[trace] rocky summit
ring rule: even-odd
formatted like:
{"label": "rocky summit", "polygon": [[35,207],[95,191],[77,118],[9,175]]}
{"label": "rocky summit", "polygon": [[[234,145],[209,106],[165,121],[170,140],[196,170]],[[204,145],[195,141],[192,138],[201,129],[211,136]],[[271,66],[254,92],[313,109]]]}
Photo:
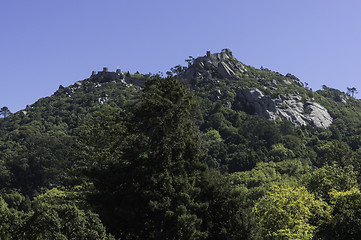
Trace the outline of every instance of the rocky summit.
{"label": "rocky summit", "polygon": [[227,49],[223,49],[220,53],[211,54],[209,50],[206,56],[200,57],[193,59],[191,56],[188,61],[189,65],[186,69],[182,74],[182,76],[188,79],[201,78],[205,78],[206,80],[210,80],[213,78],[222,78],[229,79],[238,78],[236,72],[243,72],[247,71],[245,67],[242,63],[238,61],[232,63],[228,61],[224,61],[234,59],[231,50]]}
{"label": "rocky summit", "polygon": [[[220,53],[211,54],[209,50],[205,56],[187,59],[188,67],[178,68],[178,74],[180,78],[188,79],[197,88],[209,84],[214,85],[215,90],[210,98],[214,101],[221,99],[223,94],[227,94],[218,87],[223,84],[228,84],[227,81],[231,81],[232,87],[236,94],[235,100],[226,104],[231,107],[236,106],[252,114],[264,117],[271,120],[285,119],[291,122],[296,126],[303,126],[308,125],[321,128],[327,128],[332,124],[333,120],[326,108],[312,98],[304,94],[301,96],[300,91],[309,92],[310,90],[304,87],[304,84],[295,76],[289,73],[284,76],[271,70],[262,68],[257,71],[262,74],[256,73],[252,67],[246,65],[234,58],[231,50],[227,49],[223,49]],[[268,79],[262,76],[263,73],[270,76]],[[296,89],[290,93],[289,89]]]}

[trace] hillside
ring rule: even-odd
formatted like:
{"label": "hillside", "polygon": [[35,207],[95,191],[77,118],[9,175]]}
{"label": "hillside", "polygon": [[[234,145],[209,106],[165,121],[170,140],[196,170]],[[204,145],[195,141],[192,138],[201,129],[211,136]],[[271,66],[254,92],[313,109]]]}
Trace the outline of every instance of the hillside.
{"label": "hillside", "polygon": [[322,90],[312,91],[291,73],[284,75],[265,68],[258,69],[238,61],[228,48],[218,53],[207,52],[205,56],[186,59],[188,66],[176,66],[164,76],[104,70],[97,72],[93,71],[90,77],[66,87],[61,86],[53,95],[40,99],[23,110],[0,119],[0,214],[6,221],[0,225],[0,237],[12,236],[18,239],[73,239],[68,222],[73,222],[79,235],[91,239],[278,239],[356,239],[359,233],[359,221],[361,154],[361,101],[341,91],[323,86]]}

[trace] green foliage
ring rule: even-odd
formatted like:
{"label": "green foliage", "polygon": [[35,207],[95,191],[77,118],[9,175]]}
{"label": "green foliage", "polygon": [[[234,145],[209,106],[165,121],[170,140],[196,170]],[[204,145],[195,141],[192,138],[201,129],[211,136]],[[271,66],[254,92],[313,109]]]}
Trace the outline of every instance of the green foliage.
{"label": "green foliage", "polygon": [[205,172],[202,176],[201,183],[201,190],[200,199],[206,204],[205,207],[200,214],[202,219],[202,230],[207,233],[207,239],[258,239],[259,235],[256,229],[256,222],[254,216],[251,212],[250,204],[246,202],[245,188],[238,188],[230,184],[230,179],[227,177],[214,170],[210,170]]}
{"label": "green foliage", "polygon": [[317,169],[311,173],[304,176],[304,183],[307,187],[309,191],[313,193],[318,197],[329,200],[329,192],[333,189],[339,191],[346,191],[351,189],[357,185],[357,173],[353,171],[353,167],[349,166],[344,169],[336,166],[324,166],[324,167]]}
{"label": "green foliage", "polygon": [[[140,103],[133,108],[126,118],[114,121],[111,117],[102,119],[102,127],[96,124],[87,129],[102,128],[91,133],[99,133],[99,145],[95,146],[95,168],[89,168],[88,175],[99,192],[94,197],[96,204],[100,204],[99,210],[105,222],[116,235],[123,238],[142,239],[175,238],[179,239],[186,238],[198,239],[205,235],[200,230],[201,219],[194,212],[199,206],[194,200],[200,190],[195,184],[200,171],[205,168],[199,163],[199,147],[198,138],[192,124],[188,119],[191,103],[184,90],[178,82],[171,78],[164,80],[157,76],[147,81],[143,90]],[[110,149],[106,142],[103,138],[108,139],[111,144]],[[116,146],[111,139],[118,138]],[[113,128],[107,128],[111,124]]]}
{"label": "green foliage", "polygon": [[329,111],[331,115],[337,123],[335,127],[340,133],[341,137],[345,137],[350,136],[356,134],[355,130],[358,129],[361,123],[360,101],[354,98],[351,98],[344,93],[338,90],[330,88],[325,88],[327,89],[317,91],[315,95],[315,99],[323,105]]}
{"label": "green foliage", "polygon": [[233,173],[230,175],[232,183],[241,188],[245,187],[248,189],[245,193],[247,196],[248,201],[255,202],[257,201],[266,194],[274,184],[289,186],[299,186],[299,178],[309,171],[310,171],[310,167],[307,163],[303,162],[298,159],[293,160],[287,160],[279,162],[258,163],[256,167],[250,171],[239,172]]}
{"label": "green foliage", "polygon": [[0,111],[0,116],[1,114],[3,118],[4,118],[10,115],[11,113],[9,109],[5,106],[1,108]]}
{"label": "green foliage", "polygon": [[270,152],[271,156],[275,157],[275,159],[279,161],[279,160],[283,160],[295,157],[295,155],[292,150],[289,149],[284,146],[283,144],[279,143],[278,144],[272,145],[271,150]]}
{"label": "green foliage", "polygon": [[353,97],[354,97],[354,95],[358,93],[357,89],[354,87],[349,88],[351,87],[347,87],[347,91],[349,91],[347,93]]}
{"label": "green foliage", "polygon": [[318,161],[317,165],[320,166],[327,165],[331,165],[335,164],[342,167],[349,165],[350,165],[351,159],[351,150],[347,143],[338,140],[334,140],[332,141],[327,142],[324,144],[319,146],[316,150],[318,154]]}
{"label": "green foliage", "polygon": [[[0,187],[4,188],[20,190],[25,195],[33,196],[44,190],[60,184],[63,185],[69,184],[73,177],[68,170],[74,166],[79,155],[79,149],[77,145],[77,129],[86,118],[105,106],[112,106],[123,105],[127,102],[131,102],[138,94],[135,87],[125,87],[121,82],[106,82],[100,83],[91,78],[83,81],[81,83],[72,85],[67,88],[61,87],[53,96],[40,99],[35,103],[24,110],[0,120]],[[98,100],[106,95],[110,99],[106,104],[100,104]]]}
{"label": "green foliage", "polygon": [[319,234],[321,238],[326,239],[359,239],[361,226],[361,211],[360,213],[361,205],[361,194],[359,189],[355,188],[346,191],[342,191],[332,190],[330,194],[332,209],[332,216],[330,220],[323,225],[322,224],[323,231]]}
{"label": "green foliage", "polygon": [[261,234],[263,239],[313,239],[314,235],[317,230],[317,226],[313,220],[314,219],[327,219],[329,216],[329,208],[327,204],[320,200],[316,200],[313,195],[308,192],[304,187],[285,187],[273,186],[267,194],[255,204],[254,211],[259,219],[261,227]]}
{"label": "green foliage", "polygon": [[0,231],[0,238],[2,239],[6,239],[10,237],[11,237],[11,234],[12,230],[11,228],[13,224],[11,217],[12,218],[10,210],[9,210],[7,205],[3,199],[1,197],[0,200],[0,216],[1,220]]}
{"label": "green foliage", "polygon": [[225,157],[225,146],[224,141],[218,131],[213,129],[214,130],[209,130],[209,131],[202,135],[203,144],[202,149],[207,156],[206,160],[204,161],[208,164],[207,165],[213,168],[219,168],[221,165],[225,160],[224,155]]}
{"label": "green foliage", "polygon": [[[230,182],[219,173],[207,169],[201,162],[201,147],[199,133],[191,121],[190,115],[192,111],[193,101],[179,82],[171,78],[163,79],[156,76],[147,81],[142,93],[140,102],[124,112],[116,109],[107,109],[84,126],[84,137],[88,136],[87,141],[93,161],[85,165],[85,172],[89,179],[93,182],[97,192],[91,195],[91,201],[96,208],[104,222],[116,236],[126,239],[217,239],[221,238],[232,239],[252,239],[256,234],[251,212],[238,188],[231,186]],[[206,143],[212,145],[213,152],[223,140],[221,136],[217,130],[210,130],[204,139]]]}
{"label": "green foliage", "polygon": [[[359,224],[359,186],[361,179],[361,101],[324,85],[323,90],[315,92],[303,87],[297,78],[291,74],[283,75],[265,68],[259,69],[243,65],[232,56],[224,61],[231,66],[244,66],[233,79],[224,79],[213,72],[209,78],[198,77],[191,81],[173,78],[170,73],[167,79],[155,76],[125,73],[126,83],[106,76],[89,78],[65,88],[61,86],[51,97],[42,98],[21,112],[10,114],[7,108],[1,108],[0,129],[0,195],[1,239],[112,239],[109,231],[121,239],[308,239],[357,239]],[[333,118],[333,123],[327,130],[308,126],[297,127],[285,120],[270,121],[258,116],[249,115],[252,111],[241,104],[239,91],[245,88],[258,88],[265,94],[273,97],[290,94],[298,94],[304,103],[311,99],[325,106]],[[174,71],[179,76],[186,72],[187,68],[178,66]],[[213,71],[216,67],[207,62],[204,68]]]}
{"label": "green foliage", "polygon": [[[68,199],[69,192],[59,190],[54,188],[45,193],[35,197],[33,211],[30,213],[26,223],[23,228],[26,239],[95,239],[113,239],[112,236],[106,234],[105,228],[98,217],[98,215],[88,210],[83,210],[76,206],[74,202]],[[72,198],[70,194],[70,199]]]}

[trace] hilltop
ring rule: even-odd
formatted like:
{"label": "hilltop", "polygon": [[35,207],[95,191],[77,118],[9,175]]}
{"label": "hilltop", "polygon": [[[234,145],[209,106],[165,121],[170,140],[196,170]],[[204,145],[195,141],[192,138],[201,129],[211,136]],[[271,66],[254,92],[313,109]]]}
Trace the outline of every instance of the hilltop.
{"label": "hilltop", "polygon": [[[230,49],[224,49],[219,53],[212,54],[208,51],[206,56],[195,59],[190,59],[188,68],[178,68],[178,73],[180,78],[184,78],[190,81],[194,88],[198,89],[210,84],[214,87],[215,92],[213,98],[222,98],[222,94],[234,94],[234,98],[229,104],[238,110],[264,117],[268,119],[275,120],[283,118],[291,122],[297,126],[310,125],[317,127],[326,128],[330,126],[333,120],[326,109],[320,104],[315,101],[310,90],[304,88],[303,83],[295,76],[289,73],[285,76],[267,69],[262,69],[259,71],[251,67],[245,65],[233,57]],[[222,92],[223,85],[227,86]]]}

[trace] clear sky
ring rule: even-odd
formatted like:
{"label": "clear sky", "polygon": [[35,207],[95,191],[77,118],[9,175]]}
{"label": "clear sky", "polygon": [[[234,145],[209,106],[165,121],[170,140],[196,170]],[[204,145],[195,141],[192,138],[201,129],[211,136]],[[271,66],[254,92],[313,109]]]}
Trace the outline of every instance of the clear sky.
{"label": "clear sky", "polygon": [[302,82],[307,82],[313,90],[320,89],[323,84],[344,91],[349,87],[356,87],[360,92],[356,97],[361,96],[361,0],[355,0],[221,0],[91,0],[0,0],[0,107],[7,106],[13,113],[43,97],[52,95],[60,85],[67,86],[90,76],[92,70],[100,71],[104,66],[114,71],[117,67],[124,71],[147,73],[165,72],[175,65],[186,65],[184,60],[191,56],[195,57],[206,54],[207,49],[217,53],[224,48],[230,48],[237,59],[248,65],[268,68],[285,74],[289,72],[299,77]]}

